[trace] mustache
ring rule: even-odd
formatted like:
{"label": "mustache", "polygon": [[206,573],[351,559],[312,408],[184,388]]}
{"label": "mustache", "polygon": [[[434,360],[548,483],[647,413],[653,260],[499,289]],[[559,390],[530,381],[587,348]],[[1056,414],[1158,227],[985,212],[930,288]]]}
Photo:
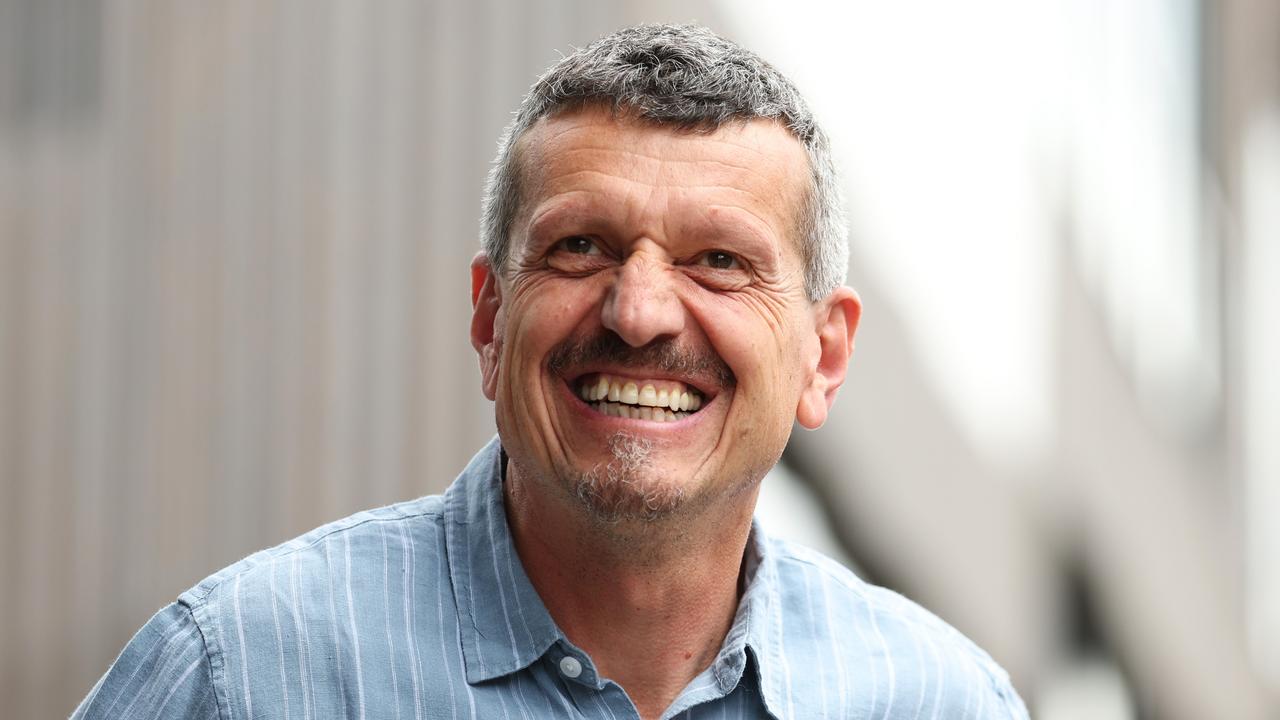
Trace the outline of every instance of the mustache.
{"label": "mustache", "polygon": [[683,347],[673,339],[661,339],[640,347],[632,347],[614,333],[607,330],[590,336],[567,339],[553,348],[548,357],[548,368],[561,375],[565,370],[595,362],[603,362],[629,366],[653,367],[664,373],[680,376],[712,379],[718,386],[727,388],[736,385],[736,377],[725,362],[713,352]]}

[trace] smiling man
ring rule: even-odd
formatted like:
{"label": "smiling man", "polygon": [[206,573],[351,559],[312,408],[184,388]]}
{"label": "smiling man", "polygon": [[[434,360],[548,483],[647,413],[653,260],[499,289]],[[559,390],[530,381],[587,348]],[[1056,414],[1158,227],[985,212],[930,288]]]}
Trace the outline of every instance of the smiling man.
{"label": "smiling man", "polygon": [[247,559],[205,580],[152,618],[81,705],[76,717],[717,718],[1024,718],[1026,712],[1004,673],[988,656],[940,620],[892,592],[868,585],[826,557],[766,536],[752,521],[760,481],[780,457],[795,421],[810,429],[822,425],[846,373],[860,312],[858,297],[843,282],[848,249],[828,143],[792,84],[758,57],[700,27],[641,26],[610,35],[558,62],[535,84],[501,143],[484,204],[483,250],[472,263],[472,342],[479,356],[484,394],[495,403],[498,437],[479,453],[445,494],[359,514]]}

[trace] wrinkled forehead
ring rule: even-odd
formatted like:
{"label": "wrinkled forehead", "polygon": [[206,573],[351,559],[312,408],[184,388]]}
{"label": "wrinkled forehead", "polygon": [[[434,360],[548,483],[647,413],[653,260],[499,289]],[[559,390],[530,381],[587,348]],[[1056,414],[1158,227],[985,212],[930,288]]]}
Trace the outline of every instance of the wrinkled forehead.
{"label": "wrinkled forehead", "polygon": [[[528,213],[558,178],[571,154],[586,151],[616,151],[642,158],[662,157],[678,159],[668,171],[678,175],[681,167],[697,168],[697,183],[720,183],[729,189],[774,198],[790,216],[788,235],[798,252],[813,185],[809,156],[801,142],[780,122],[769,119],[731,120],[716,127],[706,124],[686,126],[646,119],[604,106],[587,106],[562,111],[539,120],[513,143],[513,159],[519,204],[515,213],[515,229],[528,219]],[[726,156],[725,148],[732,148],[732,156]]]}

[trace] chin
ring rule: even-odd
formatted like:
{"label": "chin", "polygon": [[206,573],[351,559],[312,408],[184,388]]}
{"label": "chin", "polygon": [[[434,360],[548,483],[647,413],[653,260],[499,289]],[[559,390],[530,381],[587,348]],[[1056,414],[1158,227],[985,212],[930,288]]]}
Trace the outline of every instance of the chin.
{"label": "chin", "polygon": [[684,502],[684,489],[677,483],[672,483],[669,476],[654,466],[655,442],[650,438],[622,431],[610,435],[607,443],[608,453],[604,460],[586,469],[576,468],[562,474],[577,499],[596,521],[608,523],[631,521],[653,522],[677,512]]}

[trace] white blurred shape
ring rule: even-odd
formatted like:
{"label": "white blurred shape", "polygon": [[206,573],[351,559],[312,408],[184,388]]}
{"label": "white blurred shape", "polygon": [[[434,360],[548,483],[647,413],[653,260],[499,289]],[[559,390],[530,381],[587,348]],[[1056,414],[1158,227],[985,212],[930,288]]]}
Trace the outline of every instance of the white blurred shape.
{"label": "white blurred shape", "polygon": [[850,196],[855,277],[873,277],[907,320],[907,329],[933,385],[969,440],[991,461],[1008,464],[1038,454],[1047,442],[1052,414],[1048,355],[1050,291],[1047,267],[1053,236],[1042,200],[1042,174],[1034,161],[1048,153],[1040,144],[1047,134],[1039,81],[1054,63],[1044,18],[1024,2],[993,0],[959,4],[939,1],[826,3],[802,0],[785,5],[760,1],[733,3],[725,15],[738,21],[737,36],[781,68],[799,85],[832,138]]}
{"label": "white blurred shape", "polygon": [[1254,119],[1245,139],[1243,188],[1244,252],[1243,273],[1244,445],[1244,466],[1247,501],[1248,635],[1256,665],[1274,689],[1280,690],[1280,520],[1280,412],[1280,258],[1280,140],[1280,109],[1273,108]]}
{"label": "white blurred shape", "polygon": [[1132,700],[1123,677],[1113,663],[1101,658],[1080,658],[1054,676],[1052,681],[1040,694],[1034,707],[1034,716],[1040,720],[1131,720],[1135,717]]}
{"label": "white blurred shape", "polygon": [[1112,344],[1130,375],[1150,418],[1172,432],[1195,433],[1212,421],[1218,402],[1217,258],[1201,240],[1202,228],[1197,109],[1196,7],[1188,0],[1113,3],[1094,0],[1069,4],[1071,47],[1078,49],[1069,75],[1072,143],[1069,164],[1075,201],[1073,247],[1087,287],[1103,312]]}

